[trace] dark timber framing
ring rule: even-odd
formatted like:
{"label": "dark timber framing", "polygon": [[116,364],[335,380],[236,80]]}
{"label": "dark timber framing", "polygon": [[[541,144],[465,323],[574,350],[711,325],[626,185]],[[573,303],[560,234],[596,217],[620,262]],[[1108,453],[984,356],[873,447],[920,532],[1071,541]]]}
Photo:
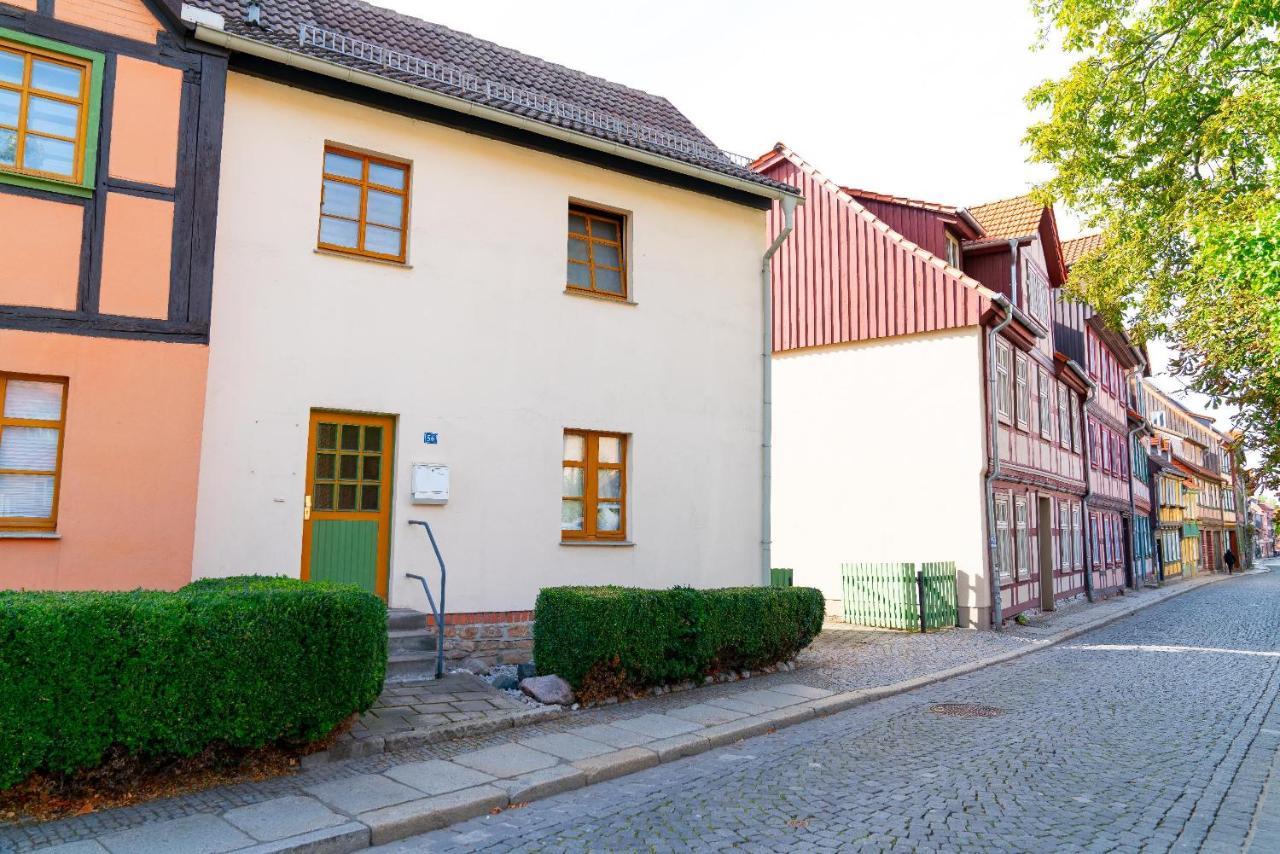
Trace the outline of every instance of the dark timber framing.
{"label": "dark timber framing", "polygon": [[[187,38],[169,8],[156,0],[143,0],[166,28],[154,45],[55,20],[55,0],[40,0],[35,13],[0,6],[0,26],[106,54],[96,186],[92,198],[79,198],[52,191],[0,184],[0,193],[24,196],[81,207],[84,219],[76,311],[0,304],[0,328],[97,336],[207,344],[210,310],[227,62],[225,51]],[[168,315],[165,319],[136,318],[100,314],[99,309],[106,204],[109,192],[169,201],[174,204]],[[175,188],[161,187],[109,176],[116,67],[119,55],[142,59],[183,71]]]}

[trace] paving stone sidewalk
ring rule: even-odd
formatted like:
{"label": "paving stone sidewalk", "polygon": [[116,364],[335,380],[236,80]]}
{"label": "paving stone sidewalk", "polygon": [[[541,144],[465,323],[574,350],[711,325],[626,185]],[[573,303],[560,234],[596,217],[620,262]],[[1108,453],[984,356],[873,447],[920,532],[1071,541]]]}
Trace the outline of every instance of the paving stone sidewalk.
{"label": "paving stone sidewalk", "polygon": [[800,659],[798,670],[592,709],[514,729],[435,742],[350,760],[315,764],[293,776],[222,787],[178,797],[41,824],[28,823],[0,830],[0,851],[22,852],[51,847],[62,854],[121,854],[125,852],[350,851],[428,831],[484,813],[608,779],[901,692],[914,687],[1031,652],[1137,610],[1220,579],[1207,576],[1094,604],[1069,606],[1039,624],[997,632],[950,630],[925,635],[867,631],[831,625]]}

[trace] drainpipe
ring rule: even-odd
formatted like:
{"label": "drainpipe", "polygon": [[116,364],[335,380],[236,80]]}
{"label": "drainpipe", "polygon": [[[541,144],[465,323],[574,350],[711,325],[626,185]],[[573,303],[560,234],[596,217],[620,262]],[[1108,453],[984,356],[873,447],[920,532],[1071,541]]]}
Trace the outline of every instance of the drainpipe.
{"label": "drainpipe", "polygon": [[[1126,449],[1129,456],[1129,462],[1126,468],[1129,472],[1128,486],[1130,518],[1130,561],[1133,568],[1133,580],[1132,589],[1137,590],[1143,585],[1139,583],[1138,575],[1137,536],[1137,525],[1136,506],[1133,487],[1134,472],[1133,467],[1135,454],[1133,442],[1135,434],[1144,428],[1140,424],[1128,431]],[[1126,385],[1126,397],[1130,396],[1130,383],[1138,372],[1145,368],[1145,360],[1140,358],[1140,365],[1131,370]],[[1141,581],[1145,582],[1145,570]]]}
{"label": "drainpipe", "polygon": [[[987,407],[989,438],[989,463],[985,480],[985,485],[989,548],[988,560],[992,614],[992,629],[999,631],[1003,629],[1002,605],[1000,591],[1000,575],[998,567],[998,541],[993,484],[1000,474],[1000,463],[998,449],[998,417],[997,410],[998,380],[996,366],[996,335],[1012,321],[1014,316],[1012,304],[1002,295],[997,295],[991,300],[1003,309],[1004,317],[997,325],[987,328],[987,382],[988,386]],[[1016,280],[1016,259],[1013,268]]]}
{"label": "drainpipe", "polygon": [[763,256],[761,270],[763,327],[762,336],[762,481],[761,508],[761,574],[763,586],[771,584],[771,479],[772,457],[772,353],[773,349],[772,328],[773,316],[771,259],[793,230],[795,209],[799,200],[793,196],[785,196],[780,200],[784,219],[782,228]]}

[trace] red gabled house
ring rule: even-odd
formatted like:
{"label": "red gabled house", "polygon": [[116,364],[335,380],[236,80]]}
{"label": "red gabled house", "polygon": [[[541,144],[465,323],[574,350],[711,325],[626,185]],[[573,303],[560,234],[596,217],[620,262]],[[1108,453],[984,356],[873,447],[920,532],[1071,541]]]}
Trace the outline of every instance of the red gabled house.
{"label": "red gabled house", "polygon": [[[841,563],[896,561],[956,561],[961,624],[990,625],[1032,608],[1047,608],[1084,590],[1082,399],[1090,387],[1082,366],[1055,355],[1052,293],[1066,275],[1052,211],[1023,198],[967,209],[837,185],[781,143],[754,163],[756,171],[800,188],[807,200],[796,216],[795,231],[773,260],[774,564],[794,568],[796,582],[819,586],[833,605],[839,602]],[[769,223],[772,235],[782,227],[777,210]]]}

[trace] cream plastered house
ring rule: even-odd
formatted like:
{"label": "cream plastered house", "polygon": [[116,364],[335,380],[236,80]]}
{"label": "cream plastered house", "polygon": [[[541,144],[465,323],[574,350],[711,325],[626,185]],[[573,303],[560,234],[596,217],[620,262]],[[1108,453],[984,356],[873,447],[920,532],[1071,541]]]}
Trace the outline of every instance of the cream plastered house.
{"label": "cream plastered house", "polygon": [[194,563],[196,577],[258,572],[357,582],[399,607],[428,610],[422,587],[405,573],[437,577],[436,560],[418,520],[429,521],[448,565],[448,614],[461,623],[521,623],[542,586],[572,584],[711,587],[762,583],[764,370],[762,291],[767,211],[777,199],[795,204],[796,190],[754,173],[718,149],[666,100],[361,3],[261,2],[246,16],[244,3],[203,0],[185,6],[199,40],[229,51],[215,292]]}

